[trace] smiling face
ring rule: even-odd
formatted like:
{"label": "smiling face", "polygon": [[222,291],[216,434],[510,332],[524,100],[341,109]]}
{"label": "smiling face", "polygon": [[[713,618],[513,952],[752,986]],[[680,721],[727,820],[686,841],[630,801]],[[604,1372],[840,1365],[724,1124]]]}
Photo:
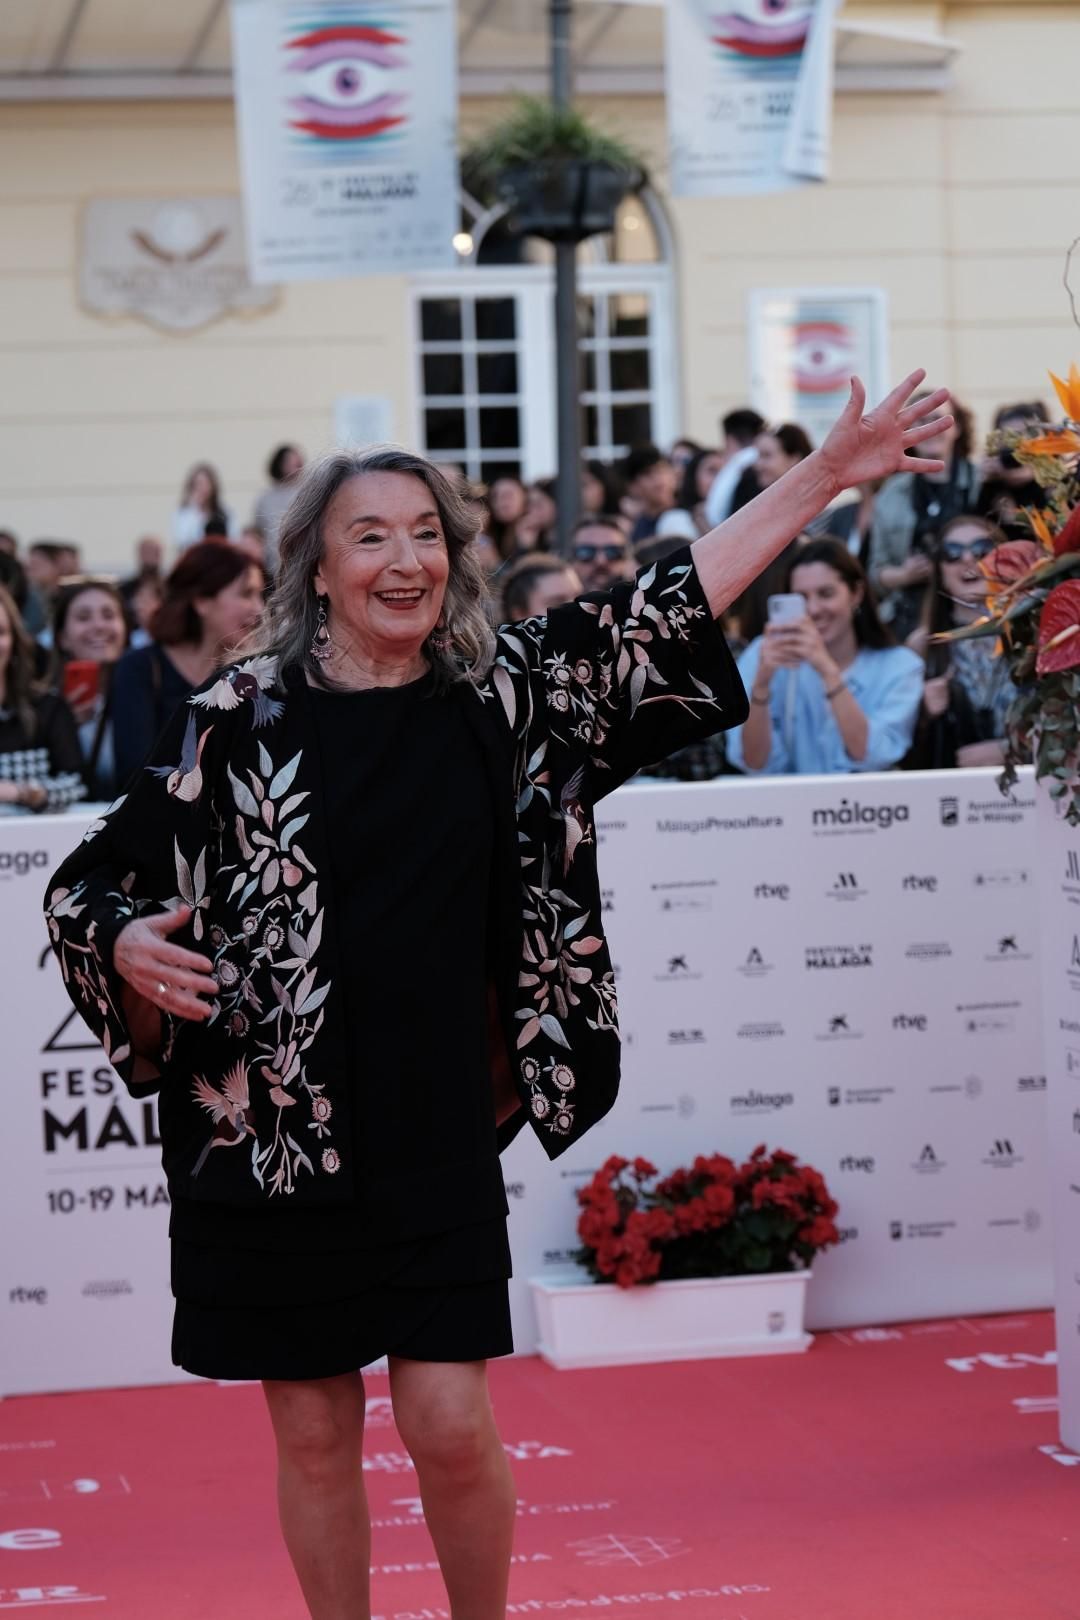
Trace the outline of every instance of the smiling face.
{"label": "smiling face", "polygon": [[67,658],[113,664],[121,655],[127,642],[127,630],[120,607],[110,592],[96,587],[90,587],[82,591],[70,602],[59,643],[61,651]]}
{"label": "smiling face", "polygon": [[982,522],[973,519],[971,522],[959,521],[949,526],[947,537],[939,542],[939,559],[942,592],[956,603],[978,606],[985,601],[989,586],[979,567],[979,562],[992,552],[994,544]]}
{"label": "smiling face", "polygon": [[821,561],[794,567],[791,577],[791,591],[805,597],[807,616],[819,632],[825,645],[830,651],[848,638],[857,611],[862,599],[862,587],[853,590],[835,569]]}
{"label": "smiling face", "polygon": [[439,619],[449,575],[449,553],[435,497],[422,480],[408,473],[372,472],[352,477],[342,484],[328,506],[323,525],[323,556],[313,580],[317,593],[329,597],[328,624],[334,641],[358,658],[373,662],[401,663],[418,654]]}

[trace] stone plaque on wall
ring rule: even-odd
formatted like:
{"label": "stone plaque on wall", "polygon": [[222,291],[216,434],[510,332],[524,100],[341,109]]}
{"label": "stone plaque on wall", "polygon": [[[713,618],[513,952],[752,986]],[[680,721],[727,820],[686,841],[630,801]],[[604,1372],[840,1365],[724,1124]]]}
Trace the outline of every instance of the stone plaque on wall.
{"label": "stone plaque on wall", "polygon": [[180,198],[103,198],[90,201],[83,214],[79,272],[81,301],[86,309],[99,314],[132,316],[169,331],[191,331],[232,312],[248,314],[272,307],[280,296],[275,286],[255,286],[248,276],[240,201],[235,197],[188,197]]}

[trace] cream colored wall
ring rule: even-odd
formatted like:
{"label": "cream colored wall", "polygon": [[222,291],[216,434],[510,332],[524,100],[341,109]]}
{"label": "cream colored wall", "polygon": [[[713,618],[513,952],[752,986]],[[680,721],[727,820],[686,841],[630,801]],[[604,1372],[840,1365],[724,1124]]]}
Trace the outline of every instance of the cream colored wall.
{"label": "cream colored wall", "polygon": [[54,536],[78,539],[91,566],[127,566],[135,535],[166,532],[184,472],[193,461],[207,458],[221,467],[226,500],[246,522],[270,451],[279,441],[299,441],[310,453],[331,445],[333,399],[344,393],[384,393],[393,400],[396,433],[407,434],[410,380],[404,283],[396,277],[297,283],[283,289],[280,304],[266,315],[227,318],[191,335],[165,335],[134,319],[105,320],[78,306],[76,267],[80,205],[89,196],[236,193],[239,189],[231,104],[64,104],[0,109],[0,520],[23,538]]}
{"label": "cream colored wall", "polygon": [[1080,57],[1080,8],[1029,5],[939,6],[939,27],[962,46],[949,93],[919,95],[839,95],[835,101],[834,154],[830,184],[777,197],[672,203],[679,244],[685,406],[688,432],[707,439],[719,414],[742,397],[748,368],[743,315],[747,290],[760,285],[865,283],[882,286],[889,292],[892,366],[895,374],[923,364],[975,409],[981,432],[998,404],[1011,399],[1041,397],[1054,404],[1046,374],[1080,358],[1080,332],[1073,323],[1061,279],[1067,247],[1080,232],[1080,108],[1076,75]]}
{"label": "cream colored wall", "polygon": [[[131,319],[111,323],[79,311],[75,272],[79,207],[85,198],[110,194],[161,195],[239,190],[230,106],[223,103],[9,106],[0,109],[0,522],[28,538],[50,534],[79,538],[93,565],[123,564],[137,533],[164,531],[186,466],[206,456],[221,465],[228,501],[247,516],[271,446],[294,438],[312,452],[330,443],[333,398],[343,392],[384,393],[394,402],[397,434],[410,433],[412,375],[405,282],[398,278],[294,284],[268,316],[226,319],[193,336],[167,336]],[[936,26],[963,47],[947,94],[839,95],[836,104],[833,172],[828,185],[776,197],[668,203],[677,241],[683,406],[685,430],[709,440],[719,413],[746,398],[745,297],[754,285],[879,284],[889,291],[893,370],[924,364],[976,408],[984,428],[995,405],[1008,399],[1050,395],[1044,373],[1080,358],[1080,341],[1060,282],[1065,250],[1080,230],[1080,108],[1074,87],[1080,51],[1080,11],[1075,4],[872,6],[876,20]],[[659,98],[593,103],[593,107],[654,154],[656,180],[663,191],[664,116]],[[466,129],[487,121],[499,104],[474,101],[463,110]]]}

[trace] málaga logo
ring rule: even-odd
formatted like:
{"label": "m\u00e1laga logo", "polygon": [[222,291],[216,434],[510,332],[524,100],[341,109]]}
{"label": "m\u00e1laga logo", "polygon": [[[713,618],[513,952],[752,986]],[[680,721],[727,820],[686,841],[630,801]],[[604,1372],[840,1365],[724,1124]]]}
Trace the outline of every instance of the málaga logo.
{"label": "m\u00e1laga logo", "polygon": [[33,870],[47,870],[50,864],[48,852],[42,849],[32,850],[0,850],[0,880],[24,876]]}
{"label": "m\u00e1laga logo", "polygon": [[844,830],[855,829],[864,831],[883,830],[901,822],[907,822],[910,817],[910,808],[906,803],[894,804],[872,805],[842,798],[837,806],[816,808],[812,812],[812,825],[814,829],[829,831],[836,829]]}

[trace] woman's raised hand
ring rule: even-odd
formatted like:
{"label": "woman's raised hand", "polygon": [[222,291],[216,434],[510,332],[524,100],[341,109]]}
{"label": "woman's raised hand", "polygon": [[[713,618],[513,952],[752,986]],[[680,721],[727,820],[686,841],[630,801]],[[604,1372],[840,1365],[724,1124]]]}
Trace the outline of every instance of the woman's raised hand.
{"label": "woman's raised hand", "polygon": [[117,971],[139,995],[156,1007],[182,1018],[204,1021],[210,1016],[211,1008],[201,997],[214,998],[218,988],[213,972],[213,963],[206,957],[169,942],[167,936],[181,928],[191,917],[191,908],[183,907],[177,910],[135,920],[127,924],[117,936],[114,948],[114,961]]}
{"label": "woman's raised hand", "polygon": [[906,452],[951,425],[953,417],[932,415],[949,400],[948,390],[941,388],[910,405],[906,402],[927,376],[922,368],[909,375],[872,411],[865,414],[866,392],[859,378],[852,378],[850,400],[821,447],[820,456],[841,489],[864,481],[886,477],[898,471],[941,472],[946,467],[942,461],[909,458]]}

